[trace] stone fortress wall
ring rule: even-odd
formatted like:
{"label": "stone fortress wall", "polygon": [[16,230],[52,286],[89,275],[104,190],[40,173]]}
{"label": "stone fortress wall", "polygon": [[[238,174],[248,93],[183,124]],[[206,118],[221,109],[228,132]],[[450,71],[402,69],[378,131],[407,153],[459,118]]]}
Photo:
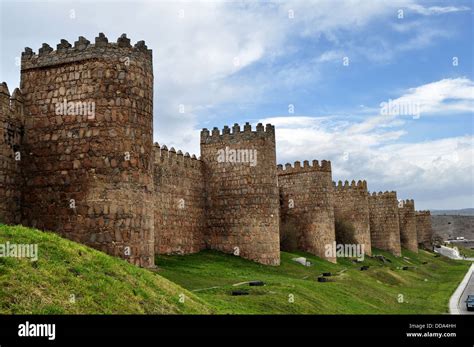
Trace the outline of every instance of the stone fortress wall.
{"label": "stone fortress wall", "polygon": [[45,43],[36,55],[28,47],[22,55],[21,66],[21,89],[24,96],[24,121],[25,134],[22,146],[22,171],[25,181],[22,203],[22,223],[44,230],[53,230],[68,238],[88,245],[113,255],[124,257],[134,264],[150,267],[154,264],[152,148],[153,134],[153,82],[152,53],[141,40],[133,47],[125,34],[114,43],[110,43],[104,35],[99,35],[93,44],[81,36],[73,45],[62,39],[55,50]]}
{"label": "stone fortress wall", "polygon": [[201,130],[201,159],[203,163],[206,177],[207,244],[209,248],[237,255],[269,265],[278,265],[280,261],[279,228],[279,202],[276,161],[275,138],[275,129],[270,123],[265,126],[259,123],[253,132],[250,124],[246,123],[242,130],[237,123],[231,129],[225,125],[221,134],[217,127],[210,132],[206,129]]}
{"label": "stone fortress wall", "polygon": [[371,240],[372,246],[392,253],[397,256],[401,256],[400,232],[398,210],[398,202],[396,192],[390,192],[386,192],[372,193],[369,197],[369,208],[370,224]]}
{"label": "stone fortress wall", "polygon": [[335,199],[334,206],[336,223],[340,225],[344,232],[340,232],[336,236],[338,243],[352,243],[363,244],[366,255],[372,255],[371,246],[369,203],[369,194],[367,188],[367,182],[358,180],[357,184],[354,180],[350,183],[346,180],[343,185],[342,181],[334,182],[334,193]]}
{"label": "stone fortress wall", "polygon": [[158,143],[154,144],[154,186],[155,190],[154,197],[154,226],[155,254],[186,254],[198,252],[205,248],[205,235],[206,227],[204,169],[203,162],[197,159],[195,155],[183,154],[180,150],[176,151],[173,147],[168,150],[166,144],[160,147]]}
{"label": "stone fortress wall", "polygon": [[400,238],[401,246],[409,250],[414,252],[418,252],[418,248],[417,231],[416,224],[415,205],[413,199],[409,200],[408,199],[399,201],[399,210]]}
{"label": "stone fortress wall", "polygon": [[281,232],[288,233],[294,232],[298,249],[318,256],[332,262],[336,262],[336,258],[325,255],[326,247],[336,241],[334,215],[334,193],[332,182],[331,162],[324,160],[320,163],[315,159],[310,166],[309,161],[304,161],[302,167],[299,161],[295,162],[293,167],[289,164],[278,166],[278,183],[280,190],[280,202],[281,206],[280,213],[280,224]]}
{"label": "stone fortress wall", "polygon": [[20,161],[21,163],[21,146],[24,133],[23,104],[23,99],[19,88],[15,89],[11,97],[6,83],[0,84],[0,220],[10,224],[21,223],[21,193],[18,188],[23,184],[21,174]]}
{"label": "stone fortress wall", "polygon": [[72,44],[62,39],[55,50],[44,43],[37,54],[27,47],[21,58],[21,87],[10,94],[5,83],[0,84],[0,222],[25,225],[54,232],[144,267],[154,267],[154,254],[189,254],[205,249],[214,249],[269,265],[278,265],[280,261],[280,231],[293,224],[299,249],[333,261],[324,254],[324,247],[336,241],[335,218],[343,218],[353,225],[355,243],[365,243],[366,254],[370,254],[371,245],[400,255],[400,245],[413,250],[416,243],[427,248],[431,246],[431,229],[429,211],[416,214],[416,228],[418,241],[414,241],[412,211],[399,210],[395,192],[368,195],[366,181],[333,186],[330,161],[296,163],[276,166],[275,126],[258,124],[253,131],[250,123],[217,129],[201,131],[201,158],[153,143],[153,80],[152,53],[142,40],[132,46],[125,34],[112,43],[101,33],[93,43],[82,37]]}
{"label": "stone fortress wall", "polygon": [[430,211],[416,211],[416,223],[417,237],[418,247],[422,249],[430,249],[433,247],[433,243],[432,239],[433,233],[431,222],[431,215]]}

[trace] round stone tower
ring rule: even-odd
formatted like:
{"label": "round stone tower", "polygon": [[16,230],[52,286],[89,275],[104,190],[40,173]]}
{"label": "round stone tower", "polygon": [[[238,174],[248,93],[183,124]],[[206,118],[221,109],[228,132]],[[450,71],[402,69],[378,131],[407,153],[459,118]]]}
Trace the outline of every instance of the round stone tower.
{"label": "round stone tower", "polygon": [[21,144],[23,135],[23,104],[21,92],[18,88],[14,90],[13,95],[11,95],[5,82],[0,83],[0,223],[13,224],[17,224],[21,222],[21,191],[17,188],[22,186],[21,175],[21,168],[20,164],[22,152]]}
{"label": "round stone tower", "polygon": [[101,32],[93,44],[81,36],[73,45],[62,39],[55,51],[47,44],[43,44],[37,55],[28,47],[22,55],[21,84],[24,101],[25,122],[24,155],[22,161],[25,183],[23,194],[23,223],[45,230],[51,230],[75,241],[83,243],[113,255],[122,257],[137,265],[151,267],[154,263],[152,152],[153,120],[152,112],[153,92],[152,53],[142,40],[133,46],[124,33],[115,43],[110,43]]}
{"label": "round stone tower", "polygon": [[353,179],[350,183],[346,179],[345,183],[339,180],[337,186],[334,181],[334,198],[335,221],[340,224],[347,223],[353,228],[342,227],[339,231],[336,227],[336,239],[338,244],[354,243],[364,245],[364,253],[370,256],[372,255],[371,248],[370,222],[367,183],[365,180],[356,182]]}
{"label": "round stone tower", "polygon": [[379,193],[373,192],[369,197],[369,213],[370,221],[371,243],[373,247],[390,252],[396,256],[401,256],[400,232],[397,193],[394,191],[389,192],[388,191]]}
{"label": "round stone tower", "polygon": [[416,218],[414,200],[407,199],[399,201],[399,214],[400,234],[400,238],[401,246],[413,252],[418,252],[418,246],[416,226]]}
{"label": "round stone tower", "polygon": [[267,265],[279,265],[280,261],[279,240],[279,200],[276,167],[275,134],[274,126],[268,123],[265,127],[259,123],[253,132],[250,124],[246,123],[242,131],[239,125],[235,123],[232,129],[225,125],[222,135],[217,127],[210,132],[206,129],[201,130],[201,159],[203,163],[206,178],[207,198],[206,204],[208,233],[206,242],[209,248],[232,254]]}
{"label": "round stone tower", "polygon": [[284,167],[280,164],[277,169],[281,203],[281,234],[291,234],[295,236],[297,249],[307,252],[334,263],[338,262],[334,253],[326,254],[327,249],[335,243],[334,194],[332,183],[332,176],[331,161],[322,160],[320,164],[316,159],[311,164],[306,159],[301,167],[301,162],[296,161],[293,167],[289,162]]}
{"label": "round stone tower", "polygon": [[433,240],[432,242],[433,232],[431,222],[431,214],[429,210],[423,211],[416,211],[415,215],[416,217],[416,222],[417,240],[419,248],[427,250],[432,250],[433,246]]}

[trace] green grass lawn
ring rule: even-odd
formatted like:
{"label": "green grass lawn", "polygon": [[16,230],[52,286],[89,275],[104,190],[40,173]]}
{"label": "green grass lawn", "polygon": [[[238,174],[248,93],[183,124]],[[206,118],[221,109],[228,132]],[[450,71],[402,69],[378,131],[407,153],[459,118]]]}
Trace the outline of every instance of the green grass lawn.
{"label": "green grass lawn", "polygon": [[459,250],[460,254],[468,258],[474,258],[474,250],[466,247],[461,246],[457,246]]}
{"label": "green grass lawn", "polygon": [[[85,246],[69,241],[54,234],[18,226],[13,227],[0,225],[0,244],[10,243],[25,244],[38,244],[39,254],[38,261],[33,262],[29,259],[0,257],[0,314],[148,314],[209,313],[213,311],[203,301],[179,286],[148,270],[139,268],[125,261],[102,253]],[[184,294],[184,303],[180,302],[180,294]]]}
{"label": "green grass lawn", "polygon": [[[349,259],[339,259],[336,265],[304,253],[282,253],[282,262],[280,267],[265,266],[233,256],[211,251],[185,256],[156,256],[157,270],[141,269],[122,260],[65,239],[54,234],[18,226],[13,227],[0,225],[0,243],[39,244],[39,261],[33,262],[28,259],[0,257],[0,314],[193,314],[317,314],[446,313],[449,298],[463,277],[469,266],[469,262],[452,260],[423,251],[417,254],[405,250],[401,259],[384,252],[375,250],[393,262],[384,263],[377,259],[368,257],[361,263],[354,263]],[[305,267],[291,260],[298,256],[306,256],[312,263],[312,267]],[[317,277],[323,272],[333,272],[329,283],[317,283]],[[247,284],[233,285],[238,283],[257,280],[266,282],[264,287],[251,287]],[[230,296],[233,290],[248,290],[249,296]],[[370,265],[368,271],[359,271],[362,265]],[[409,270],[401,270],[402,266],[410,266]],[[403,302],[398,301],[403,294]]]}
{"label": "green grass lawn", "polygon": [[444,244],[444,246],[451,248],[458,248],[458,250],[461,256],[463,256],[467,258],[474,258],[474,249],[472,249],[465,247],[461,246],[457,244],[449,243],[451,244]]}
{"label": "green grass lawn", "polygon": [[[377,259],[366,257],[362,263],[354,263],[349,259],[338,259],[338,264],[333,264],[304,253],[282,253],[281,267],[265,266],[230,255],[226,255],[212,251],[205,251],[197,254],[184,256],[156,256],[156,263],[159,268],[159,274],[191,291],[214,307],[217,313],[226,314],[424,314],[447,313],[449,298],[464,276],[470,263],[463,261],[456,261],[441,257],[436,257],[433,253],[422,251],[417,254],[404,249],[402,258],[398,258],[377,249],[373,254],[381,254],[393,262],[385,263]],[[305,267],[290,259],[302,255],[312,262],[312,267]],[[330,272],[334,274],[329,283],[319,283],[316,278],[323,272]],[[247,284],[233,286],[239,282],[264,281],[266,285],[262,287],[251,287]],[[230,296],[232,290],[244,290],[249,292],[249,296]],[[362,265],[370,265],[368,271],[359,271]],[[402,270],[402,266],[409,266],[409,270]]]}

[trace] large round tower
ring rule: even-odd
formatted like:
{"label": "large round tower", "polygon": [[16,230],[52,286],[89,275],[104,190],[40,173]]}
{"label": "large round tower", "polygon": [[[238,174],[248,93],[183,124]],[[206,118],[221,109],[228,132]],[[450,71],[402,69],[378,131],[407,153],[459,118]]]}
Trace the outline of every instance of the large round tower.
{"label": "large round tower", "polygon": [[27,47],[22,55],[21,84],[24,99],[25,119],[24,157],[22,162],[25,179],[23,194],[23,223],[42,229],[54,231],[75,241],[81,242],[113,255],[120,256],[135,264],[148,267],[154,265],[152,152],[153,120],[152,112],[153,86],[152,53],[142,40],[133,46],[124,33],[114,44],[100,33],[93,44],[81,36],[73,45],[62,39],[55,50],[45,43],[37,54]]}
{"label": "large round tower", "polygon": [[246,123],[242,131],[239,125],[235,123],[232,129],[225,125],[222,135],[217,127],[210,132],[206,129],[201,130],[201,157],[205,170],[207,194],[207,244],[209,248],[232,254],[267,265],[280,265],[279,234],[279,202],[276,166],[275,135],[275,129],[270,123],[265,126],[259,123],[253,132],[250,123]]}

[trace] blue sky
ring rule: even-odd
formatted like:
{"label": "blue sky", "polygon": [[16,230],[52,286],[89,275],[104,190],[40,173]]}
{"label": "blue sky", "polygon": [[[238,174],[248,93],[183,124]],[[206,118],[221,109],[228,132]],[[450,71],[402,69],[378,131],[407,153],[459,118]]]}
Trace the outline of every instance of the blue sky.
{"label": "blue sky", "polygon": [[[415,198],[417,209],[474,207],[473,118],[474,104],[473,1],[425,1],[411,0],[389,1],[278,1],[270,2],[156,1],[134,2],[94,1],[17,2],[1,0],[0,80],[7,82],[11,91],[19,85],[19,68],[15,62],[26,45],[37,50],[44,41],[54,47],[63,38],[72,43],[81,35],[92,41],[102,31],[111,41],[125,33],[135,42],[144,39],[154,54],[155,91],[154,112],[156,141],[199,155],[199,129],[238,123],[272,122],[276,126],[278,163],[327,158],[332,161],[334,179],[367,179],[371,191],[397,190],[399,198]],[[381,103],[394,100],[398,106],[417,107],[421,114],[381,114]]]}

